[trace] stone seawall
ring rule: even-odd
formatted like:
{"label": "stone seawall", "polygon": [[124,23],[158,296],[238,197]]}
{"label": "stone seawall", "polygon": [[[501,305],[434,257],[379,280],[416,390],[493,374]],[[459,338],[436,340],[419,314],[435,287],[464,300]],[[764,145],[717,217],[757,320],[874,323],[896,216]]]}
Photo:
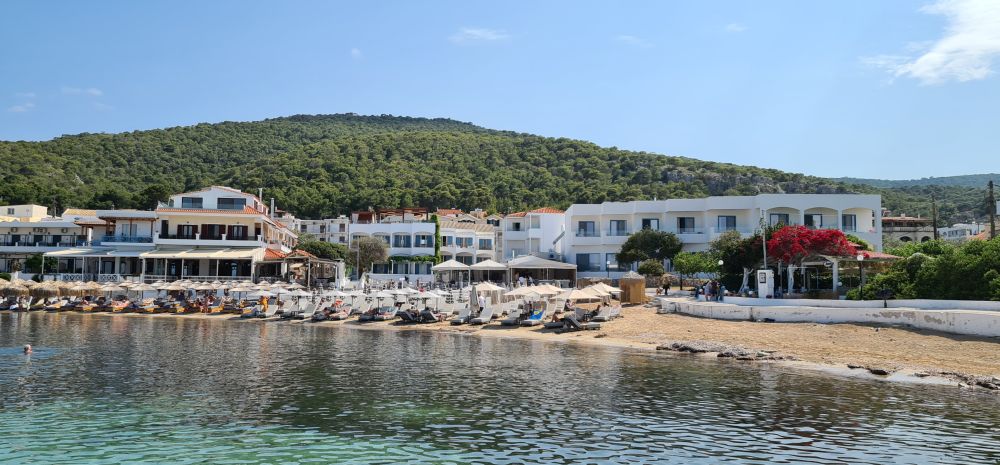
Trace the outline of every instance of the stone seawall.
{"label": "stone seawall", "polygon": [[996,337],[1000,337],[1000,312],[985,310],[965,310],[943,309],[932,310],[912,308],[873,308],[794,306],[776,306],[740,305],[728,303],[683,301],[660,298],[660,306],[665,311],[716,319],[785,322],[844,323],[868,323],[909,326],[914,328],[932,330],[965,335]]}

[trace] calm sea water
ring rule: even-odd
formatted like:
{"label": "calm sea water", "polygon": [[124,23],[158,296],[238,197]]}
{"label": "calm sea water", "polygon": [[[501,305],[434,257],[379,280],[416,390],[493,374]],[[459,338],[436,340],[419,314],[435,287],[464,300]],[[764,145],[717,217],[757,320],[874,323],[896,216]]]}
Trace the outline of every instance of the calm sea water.
{"label": "calm sea water", "polygon": [[[460,335],[373,331],[309,325],[34,313],[0,316],[0,463],[65,464],[170,463],[456,463],[998,463],[1000,459],[1000,400],[995,396],[936,386],[901,385],[839,378],[788,369],[610,349]],[[20,346],[28,341],[39,348],[29,357],[20,354]]]}

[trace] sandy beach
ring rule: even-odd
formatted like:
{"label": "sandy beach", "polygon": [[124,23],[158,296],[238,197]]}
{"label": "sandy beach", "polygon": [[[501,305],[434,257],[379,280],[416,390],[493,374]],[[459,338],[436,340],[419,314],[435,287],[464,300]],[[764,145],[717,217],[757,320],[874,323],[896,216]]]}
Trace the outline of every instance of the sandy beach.
{"label": "sandy beach", "polygon": [[[241,320],[249,324],[306,324],[321,327],[341,326],[365,330],[431,331],[470,334],[479,336],[525,338],[579,344],[609,346],[653,351],[657,348],[706,351],[696,355],[716,357],[723,348],[736,349],[736,353],[751,354],[740,358],[748,363],[781,363],[807,368],[831,371],[849,375],[906,381],[944,382],[957,385],[976,385],[976,379],[990,383],[994,377],[1000,378],[1000,338],[982,338],[903,328],[852,324],[778,323],[716,320],[675,314],[657,314],[653,306],[627,306],[622,311],[623,317],[603,324],[600,330],[569,332],[523,327],[503,327],[495,322],[486,326],[451,325],[446,322],[429,324],[403,324],[399,322],[380,322],[360,323],[355,320],[322,322],[262,320]],[[232,315],[174,314],[95,313],[94,316],[138,318],[241,319]]]}

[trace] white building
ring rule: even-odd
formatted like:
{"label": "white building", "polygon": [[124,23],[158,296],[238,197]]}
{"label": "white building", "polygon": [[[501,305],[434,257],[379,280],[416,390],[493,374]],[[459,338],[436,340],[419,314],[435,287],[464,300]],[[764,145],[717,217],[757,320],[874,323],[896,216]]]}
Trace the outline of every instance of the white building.
{"label": "white building", "polygon": [[350,233],[349,231],[350,219],[343,215],[336,218],[321,219],[315,220],[293,219],[290,224],[290,228],[299,234],[307,234],[311,235],[320,241],[328,242],[348,246],[350,239]]}
{"label": "white building", "polygon": [[17,221],[26,222],[32,222],[39,221],[48,217],[48,208],[43,206],[31,204],[25,205],[12,205],[0,206],[0,221],[5,222]]}
{"label": "white building", "polygon": [[987,229],[986,225],[977,223],[959,223],[950,227],[938,228],[938,234],[940,239],[959,242],[970,239]]}
{"label": "white building", "polygon": [[683,242],[683,251],[703,251],[708,249],[711,242],[727,231],[734,230],[748,237],[759,227],[762,218],[769,224],[804,225],[808,227],[838,229],[867,241],[878,251],[882,250],[881,211],[881,197],[876,195],[830,194],[763,194],[755,196],[722,196],[697,199],[678,199],[651,201],[607,202],[600,204],[574,204],[565,212],[563,251],[568,262],[576,264],[581,276],[619,276],[626,270],[617,263],[616,255],[630,234],[645,227],[674,233]]}
{"label": "white building", "polygon": [[440,248],[442,261],[453,259],[467,265],[471,265],[487,260],[498,261],[497,246],[497,232],[495,227],[484,222],[476,223],[449,221],[445,220],[440,222],[441,247]]}
{"label": "white building", "polygon": [[504,217],[501,223],[502,245],[501,249],[503,258],[502,262],[521,256],[531,255],[546,259],[561,260],[563,256],[563,250],[564,232],[566,228],[565,212],[554,208],[541,208],[529,211],[513,213]]}
{"label": "white building", "polygon": [[272,263],[290,252],[296,241],[296,234],[271,218],[269,210],[257,196],[226,187],[214,186],[209,188],[172,196],[154,211],[117,210],[95,211],[93,217],[76,216],[73,224],[91,229],[86,236],[91,240],[76,243],[77,247],[48,251],[44,255],[58,259],[59,279],[68,280],[117,281],[127,279],[143,279],[147,281],[189,279],[200,281],[255,279],[262,276],[279,278],[284,272],[283,265]]}
{"label": "white building", "polygon": [[413,282],[419,280],[428,282],[431,278],[431,267],[435,253],[434,238],[437,226],[431,221],[426,208],[406,208],[388,210],[352,212],[349,228],[351,248],[362,237],[373,237],[384,241],[388,247],[389,262],[374,264],[371,271],[373,279],[386,280],[393,280],[405,277]]}

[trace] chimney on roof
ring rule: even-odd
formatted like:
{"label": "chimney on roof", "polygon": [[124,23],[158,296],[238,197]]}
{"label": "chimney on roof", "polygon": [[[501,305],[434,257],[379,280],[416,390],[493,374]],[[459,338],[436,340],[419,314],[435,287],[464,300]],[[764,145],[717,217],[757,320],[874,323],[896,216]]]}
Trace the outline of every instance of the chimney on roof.
{"label": "chimney on roof", "polygon": [[270,198],[270,207],[269,214],[271,218],[274,218],[274,213],[275,209],[274,204],[274,197]]}

